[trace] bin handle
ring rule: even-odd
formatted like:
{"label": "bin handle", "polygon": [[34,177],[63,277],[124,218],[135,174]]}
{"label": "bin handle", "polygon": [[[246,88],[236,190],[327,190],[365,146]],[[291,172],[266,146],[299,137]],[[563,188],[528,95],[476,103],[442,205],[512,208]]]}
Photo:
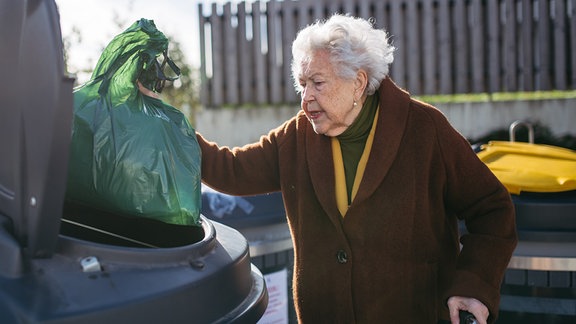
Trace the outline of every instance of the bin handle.
{"label": "bin handle", "polygon": [[515,142],[515,132],[517,127],[522,126],[526,127],[528,130],[529,143],[533,144],[534,142],[534,130],[532,124],[522,121],[518,120],[516,121],[515,121],[510,125],[509,130],[510,142]]}

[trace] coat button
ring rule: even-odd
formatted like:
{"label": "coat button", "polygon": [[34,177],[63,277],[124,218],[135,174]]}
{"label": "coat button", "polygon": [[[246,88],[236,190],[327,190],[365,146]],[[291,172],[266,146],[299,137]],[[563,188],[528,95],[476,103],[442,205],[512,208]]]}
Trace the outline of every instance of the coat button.
{"label": "coat button", "polygon": [[339,250],[337,253],[337,259],[339,263],[344,264],[348,262],[348,257],[347,253],[343,250]]}

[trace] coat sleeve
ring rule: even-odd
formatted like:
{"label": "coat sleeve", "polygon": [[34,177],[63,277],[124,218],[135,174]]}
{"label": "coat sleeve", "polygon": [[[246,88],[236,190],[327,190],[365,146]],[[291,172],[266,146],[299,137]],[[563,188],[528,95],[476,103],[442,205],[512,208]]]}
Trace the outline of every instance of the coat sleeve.
{"label": "coat sleeve", "polygon": [[452,282],[445,294],[446,299],[452,296],[474,297],[482,302],[489,308],[490,314],[489,322],[494,321],[497,315],[500,296],[500,286],[510,259],[517,243],[517,237],[514,208],[509,193],[491,171],[476,155],[467,141],[446,122],[437,129],[439,136],[439,146],[442,153],[447,176],[446,199],[446,209],[464,222],[467,228],[460,238],[461,250],[457,260],[455,274]]}
{"label": "coat sleeve", "polygon": [[280,190],[279,170],[278,143],[285,134],[291,122],[289,121],[280,127],[271,131],[257,142],[240,147],[231,148],[224,146],[220,147],[216,143],[206,140],[201,134],[197,133],[197,137],[202,153],[202,163],[201,174],[202,180],[206,185],[224,193],[235,195],[256,195]]}

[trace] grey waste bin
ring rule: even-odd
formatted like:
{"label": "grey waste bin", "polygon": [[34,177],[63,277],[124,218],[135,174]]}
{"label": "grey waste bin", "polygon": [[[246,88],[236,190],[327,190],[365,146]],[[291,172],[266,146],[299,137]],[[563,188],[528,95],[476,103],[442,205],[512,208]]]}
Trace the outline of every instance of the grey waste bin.
{"label": "grey waste bin", "polygon": [[266,309],[268,295],[262,273],[250,263],[248,242],[239,232],[227,226],[202,218],[202,227],[176,227],[161,223],[108,214],[82,206],[64,205],[69,143],[71,130],[73,80],[64,76],[59,18],[54,1],[44,0],[15,1],[0,0],[0,66],[3,73],[0,85],[0,323],[255,323]]}
{"label": "grey waste bin", "polygon": [[535,193],[525,192],[519,195],[511,195],[515,204],[519,242],[506,273],[501,290],[502,297],[499,323],[574,323],[576,316],[576,191],[568,191],[553,193]]}
{"label": "grey waste bin", "polygon": [[251,261],[263,272],[268,286],[270,299],[268,309],[262,319],[261,323],[297,323],[291,289],[294,259],[292,242],[290,232],[287,224],[282,196],[280,192],[261,195],[238,197],[226,195],[203,186],[202,197],[202,214],[210,219],[223,223],[236,229],[246,237],[250,246]]}

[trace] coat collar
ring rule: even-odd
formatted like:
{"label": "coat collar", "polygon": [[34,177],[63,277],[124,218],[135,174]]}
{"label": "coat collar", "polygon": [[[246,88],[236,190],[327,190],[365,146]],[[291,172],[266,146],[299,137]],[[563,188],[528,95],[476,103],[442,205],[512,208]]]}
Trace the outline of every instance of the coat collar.
{"label": "coat collar", "polygon": [[[410,97],[408,93],[396,86],[390,78],[386,78],[382,82],[379,89],[380,99],[380,111],[374,141],[361,184],[353,205],[370,197],[386,176],[398,152],[405,131],[409,111]],[[316,196],[324,209],[331,217],[340,220],[340,215],[336,205],[334,171],[330,138],[325,136],[316,134],[311,126],[306,128],[306,148],[309,169]]]}

